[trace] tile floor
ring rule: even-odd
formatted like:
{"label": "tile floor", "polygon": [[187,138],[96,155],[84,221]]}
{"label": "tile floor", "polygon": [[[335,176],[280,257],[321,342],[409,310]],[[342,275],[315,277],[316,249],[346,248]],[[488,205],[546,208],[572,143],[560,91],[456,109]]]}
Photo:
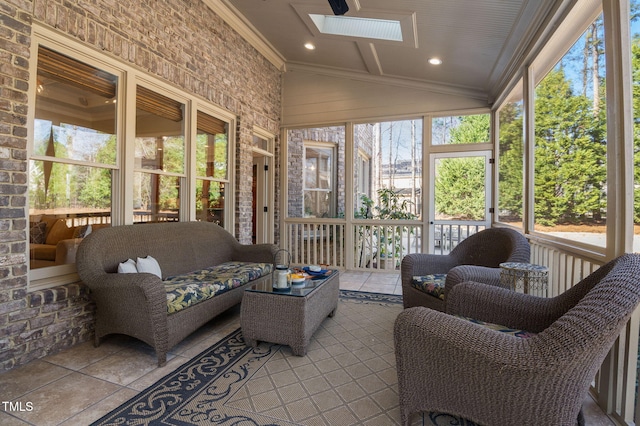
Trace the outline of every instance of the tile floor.
{"label": "tile floor", "polygon": [[[149,346],[127,336],[108,336],[98,348],[94,348],[91,342],[86,342],[59,353],[0,374],[0,424],[4,426],[47,425],[86,425],[96,420],[190,359],[232,331],[239,327],[239,310],[236,306],[213,321],[205,325],[171,350],[167,364],[157,369],[155,353]],[[401,295],[400,277],[397,273],[342,272],[340,280],[342,289]],[[585,412],[588,426],[615,426],[589,396],[585,401]]]}

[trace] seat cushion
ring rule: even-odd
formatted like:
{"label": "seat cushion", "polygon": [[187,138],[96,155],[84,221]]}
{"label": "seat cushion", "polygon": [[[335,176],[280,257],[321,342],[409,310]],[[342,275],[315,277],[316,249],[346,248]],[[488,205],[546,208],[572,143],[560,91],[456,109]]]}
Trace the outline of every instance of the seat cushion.
{"label": "seat cushion", "polygon": [[236,262],[227,262],[222,264],[185,274],[169,277],[163,281],[167,294],[167,307],[169,315],[187,307],[211,298],[216,295],[241,286],[249,282],[271,273],[272,265],[268,263]]}
{"label": "seat cushion", "polygon": [[508,334],[521,338],[528,338],[532,337],[536,335],[536,333],[531,332],[524,330],[510,328],[502,325],[487,322],[467,317],[460,316],[459,317],[489,329]]}
{"label": "seat cushion", "polygon": [[30,258],[33,259],[52,261],[55,261],[56,253],[56,245],[40,244],[29,244],[30,254]]}
{"label": "seat cushion", "polygon": [[438,298],[444,301],[444,290],[445,286],[446,274],[428,274],[430,275],[418,276],[414,276],[411,282],[411,286],[430,295]]}

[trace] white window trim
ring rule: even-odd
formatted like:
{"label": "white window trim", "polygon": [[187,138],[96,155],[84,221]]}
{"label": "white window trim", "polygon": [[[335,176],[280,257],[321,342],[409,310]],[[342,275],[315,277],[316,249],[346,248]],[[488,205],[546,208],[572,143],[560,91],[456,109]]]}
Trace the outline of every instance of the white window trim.
{"label": "white window trim", "polygon": [[[338,145],[330,142],[308,141],[304,140],[303,145],[303,194],[308,191],[318,193],[336,193],[337,177],[337,165]],[[318,188],[308,188],[306,185],[306,161],[307,157],[306,154],[307,148],[330,149],[332,153],[331,158],[330,173],[331,179],[330,184],[330,188],[326,189]],[[330,216],[335,215],[337,207],[336,200],[332,197],[330,200],[330,210],[329,212]]]}
{"label": "white window trim", "polygon": [[[33,23],[30,65],[31,71],[28,98],[29,105],[35,105],[37,83],[35,85],[39,45],[45,46],[73,58],[109,72],[118,77],[118,99],[123,99],[116,111],[118,148],[116,165],[106,167],[113,170],[113,188],[112,193],[117,195],[112,199],[111,222],[112,226],[130,224],[133,220],[133,185],[125,185],[133,181],[134,167],[134,143],[125,144],[121,141],[135,141],[135,112],[136,85],[140,84],[161,94],[181,102],[185,105],[184,117],[185,157],[185,174],[158,172],[158,174],[181,177],[184,185],[181,200],[180,221],[195,221],[195,161],[196,111],[200,110],[228,123],[228,179],[222,180],[230,189],[234,187],[236,169],[235,165],[236,115],[231,112],[193,94],[186,92],[77,41],[67,36],[38,23]],[[28,293],[80,281],[74,263],[30,270],[28,274]],[[225,229],[233,232],[235,225],[235,218],[233,212],[235,204],[235,191],[231,190],[225,196]],[[28,161],[42,158],[30,155],[33,151],[33,132],[30,130],[27,142]],[[32,128],[35,118],[35,108],[28,108],[27,124]],[[27,236],[25,259],[29,265],[29,245]],[[75,164],[74,160],[58,159],[63,163]],[[148,173],[156,171],[143,170]]]}

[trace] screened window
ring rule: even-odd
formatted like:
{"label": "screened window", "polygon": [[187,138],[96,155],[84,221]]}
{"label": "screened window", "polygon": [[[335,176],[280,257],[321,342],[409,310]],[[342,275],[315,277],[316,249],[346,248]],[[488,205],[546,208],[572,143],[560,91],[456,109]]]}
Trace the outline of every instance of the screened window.
{"label": "screened window", "polygon": [[371,198],[371,159],[369,154],[358,149],[355,172],[356,184],[355,200],[356,206],[355,212],[357,216],[367,217],[370,212],[368,212],[368,205],[366,200]]}
{"label": "screened window", "polygon": [[499,127],[498,174],[498,221],[523,228],[523,201],[524,197],[523,186],[524,160],[523,117],[523,104],[522,81],[512,91],[510,95],[498,113]]}
{"label": "screened window", "polygon": [[481,114],[479,115],[455,116],[439,117],[432,119],[432,134],[431,145],[461,144],[465,144],[486,143],[490,142],[490,130],[487,124],[488,118],[488,114]]}
{"label": "screened window", "polygon": [[[640,15],[637,13],[632,13],[630,22],[631,28],[631,53],[633,88],[634,133],[634,186],[635,190],[634,199],[634,242],[633,246],[634,252],[640,252]],[[640,1],[634,0],[631,3],[632,10],[637,12],[640,7]]]}
{"label": "screened window", "polygon": [[607,151],[605,97],[605,58],[602,14],[589,25],[589,26],[562,58],[540,80],[535,88],[534,217],[534,227],[535,231],[592,245],[604,247],[606,230],[606,198],[607,184],[606,155]]}
{"label": "screened window", "polygon": [[357,185],[362,192],[356,200],[356,217],[367,217],[377,219],[417,219],[421,217],[422,195],[422,119],[414,119],[361,124],[354,126],[354,147],[359,164],[357,166],[363,177],[357,176]]}
{"label": "screened window", "polygon": [[117,163],[116,122],[117,76],[44,47],[39,47],[32,151],[29,166],[29,238],[30,268],[34,269],[75,263],[75,255],[80,239],[94,230],[110,224],[111,216],[113,173]]}

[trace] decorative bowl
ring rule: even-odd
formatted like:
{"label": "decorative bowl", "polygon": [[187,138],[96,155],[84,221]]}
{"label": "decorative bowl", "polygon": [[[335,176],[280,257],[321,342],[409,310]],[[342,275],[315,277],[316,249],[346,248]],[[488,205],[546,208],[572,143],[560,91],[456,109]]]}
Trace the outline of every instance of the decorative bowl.
{"label": "decorative bowl", "polygon": [[301,286],[305,284],[306,279],[303,277],[301,278],[292,278],[291,282],[292,286]]}

